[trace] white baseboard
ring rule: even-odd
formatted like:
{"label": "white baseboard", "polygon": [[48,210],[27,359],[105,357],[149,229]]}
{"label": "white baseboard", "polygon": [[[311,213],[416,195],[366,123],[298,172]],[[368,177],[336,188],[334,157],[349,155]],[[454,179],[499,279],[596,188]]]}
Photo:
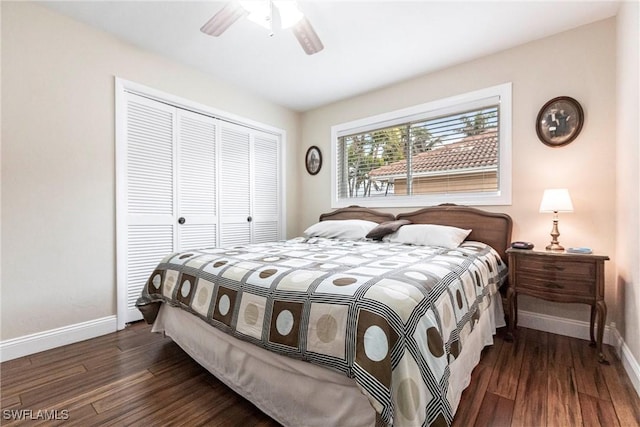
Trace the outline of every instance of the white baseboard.
{"label": "white baseboard", "polygon": [[117,320],[115,315],[102,318],[75,324],[7,340],[0,342],[0,362],[6,361],[58,347],[97,337],[103,335],[117,331]]}
{"label": "white baseboard", "polygon": [[640,364],[634,357],[629,348],[620,335],[616,329],[615,333],[619,339],[620,345],[617,349],[618,349],[618,354],[621,360],[623,366],[629,378],[633,385],[635,390],[640,398]]}
{"label": "white baseboard", "polygon": [[[525,311],[518,310],[518,326],[571,337],[588,340],[590,339],[590,326],[589,322],[563,318],[554,316]],[[615,346],[618,344],[612,335],[612,329],[610,325],[605,325],[603,340],[604,344],[609,344]]]}
{"label": "white baseboard", "polygon": [[[518,325],[523,327],[586,340],[590,340],[590,324],[587,322],[519,310],[518,313]],[[630,380],[635,388],[636,393],[640,396],[640,365],[633,355],[621,336],[613,323],[610,325],[606,325],[604,331],[603,342],[614,347]]]}

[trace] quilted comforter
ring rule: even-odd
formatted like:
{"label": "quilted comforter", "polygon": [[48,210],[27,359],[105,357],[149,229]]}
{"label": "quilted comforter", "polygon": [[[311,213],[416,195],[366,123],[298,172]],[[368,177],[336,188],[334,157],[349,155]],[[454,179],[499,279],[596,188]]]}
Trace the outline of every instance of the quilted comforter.
{"label": "quilted comforter", "polygon": [[506,269],[498,254],[487,245],[476,242],[466,242],[455,250],[380,242],[298,238],[289,241],[224,248],[206,249],[172,254],[163,259],[151,276],[136,304],[148,322],[153,322],[161,303],[179,306],[227,333],[275,352],[335,369],[354,379],[384,422],[390,425],[449,425],[453,418],[452,404],[447,399],[449,366],[459,355],[468,337],[506,274]]}

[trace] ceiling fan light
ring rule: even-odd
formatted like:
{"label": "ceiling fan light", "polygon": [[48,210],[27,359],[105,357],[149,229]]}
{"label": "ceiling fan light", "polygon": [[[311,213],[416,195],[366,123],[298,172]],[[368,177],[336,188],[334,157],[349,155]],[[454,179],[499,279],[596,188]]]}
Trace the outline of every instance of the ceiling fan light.
{"label": "ceiling fan light", "polygon": [[254,0],[248,1],[241,1],[239,2],[243,9],[245,9],[249,14],[247,17],[247,19],[260,25],[267,29],[271,29],[271,6],[269,1],[261,0],[262,1]]}
{"label": "ceiling fan light", "polygon": [[244,9],[250,14],[261,14],[268,15],[269,9],[269,2],[266,0],[249,0],[245,1],[239,1],[240,6]]}
{"label": "ceiling fan light", "polygon": [[269,17],[261,14],[250,13],[247,17],[249,20],[258,24],[267,29],[271,29],[271,26]]}
{"label": "ceiling fan light", "polygon": [[281,1],[273,1],[274,4],[278,9],[280,15],[281,25],[283,29],[289,28],[301,21],[304,15],[298,8],[296,2],[291,0],[287,1],[279,0]]}

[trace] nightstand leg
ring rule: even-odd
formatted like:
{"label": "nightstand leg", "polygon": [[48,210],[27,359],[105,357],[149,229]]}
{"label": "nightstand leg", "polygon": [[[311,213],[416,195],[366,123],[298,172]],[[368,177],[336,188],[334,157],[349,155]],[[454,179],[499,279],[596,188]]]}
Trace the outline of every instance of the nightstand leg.
{"label": "nightstand leg", "polygon": [[594,337],[594,326],[596,318],[596,305],[594,304],[592,305],[591,306],[590,327],[590,337],[591,343],[590,342],[591,347],[596,346],[596,341]]}
{"label": "nightstand leg", "polygon": [[517,301],[516,297],[515,292],[513,288],[509,287],[506,294],[508,311],[508,328],[507,335],[504,339],[509,342],[513,341],[514,337],[513,333],[515,329],[517,321],[517,310],[516,305]]}
{"label": "nightstand leg", "polygon": [[604,327],[606,319],[607,313],[607,308],[605,302],[602,300],[596,302],[596,307],[598,320],[597,341],[596,347],[598,354],[598,361],[603,364],[609,364],[604,355],[602,351],[602,346]]}

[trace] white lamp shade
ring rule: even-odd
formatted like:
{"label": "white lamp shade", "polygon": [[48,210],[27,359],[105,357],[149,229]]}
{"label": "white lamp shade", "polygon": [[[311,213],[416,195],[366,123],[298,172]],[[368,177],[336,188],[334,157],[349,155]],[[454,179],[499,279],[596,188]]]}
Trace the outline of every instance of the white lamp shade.
{"label": "white lamp shade", "polygon": [[564,188],[559,189],[545,189],[540,206],[540,212],[573,212],[573,204],[568,189]]}

